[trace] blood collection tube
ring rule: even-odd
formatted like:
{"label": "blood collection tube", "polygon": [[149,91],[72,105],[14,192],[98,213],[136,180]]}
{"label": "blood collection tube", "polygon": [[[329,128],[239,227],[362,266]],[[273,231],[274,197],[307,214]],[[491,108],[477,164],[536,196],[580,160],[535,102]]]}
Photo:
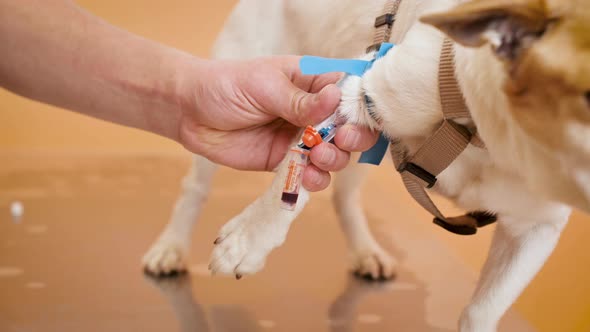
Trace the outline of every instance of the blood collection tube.
{"label": "blood collection tube", "polygon": [[295,209],[299,195],[299,191],[302,184],[303,174],[309,162],[309,151],[300,147],[296,147],[289,151],[287,167],[288,167],[288,172],[281,198],[281,208],[291,211]]}
{"label": "blood collection tube", "polygon": [[303,133],[300,143],[295,147],[291,149],[288,155],[288,163],[287,161],[288,172],[281,198],[281,208],[292,211],[296,208],[300,188],[302,184],[304,171],[309,163],[309,157],[310,151],[313,147],[322,143],[331,141],[334,137],[338,126],[337,115],[334,114],[316,127],[308,126]]}

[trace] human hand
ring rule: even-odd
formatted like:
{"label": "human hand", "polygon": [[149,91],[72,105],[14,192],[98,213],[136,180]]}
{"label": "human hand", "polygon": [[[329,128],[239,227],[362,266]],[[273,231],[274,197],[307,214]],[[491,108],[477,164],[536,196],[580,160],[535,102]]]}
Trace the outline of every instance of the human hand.
{"label": "human hand", "polygon": [[[334,84],[341,76],[336,74],[316,76],[303,76],[299,69],[299,56],[281,56],[242,61],[208,61],[198,72],[202,76],[191,79],[184,86],[187,98],[183,102],[183,113],[180,128],[180,141],[186,148],[215,162],[237,169],[270,171],[276,168],[285,155],[301,127],[317,124],[336,111],[341,96],[340,91]],[[368,129],[347,125],[339,130],[335,138],[336,145],[324,143],[312,149],[310,157],[311,163],[304,174],[303,185],[310,191],[324,190],[330,183],[330,172],[343,169],[349,162],[350,152],[367,150],[376,142],[378,135]]]}

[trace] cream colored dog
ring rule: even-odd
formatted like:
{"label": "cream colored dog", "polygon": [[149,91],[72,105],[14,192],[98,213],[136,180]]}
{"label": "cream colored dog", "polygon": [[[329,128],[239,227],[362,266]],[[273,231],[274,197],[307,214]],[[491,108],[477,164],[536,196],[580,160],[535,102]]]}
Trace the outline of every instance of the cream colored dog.
{"label": "cream colored dog", "polygon": [[[498,214],[499,222],[490,252],[473,298],[460,319],[460,331],[495,332],[498,321],[535,275],[553,250],[574,206],[590,212],[590,1],[514,0],[480,0],[469,2],[450,0],[403,0],[394,29],[394,40],[404,39],[363,78],[347,78],[343,83],[343,99],[339,111],[351,122],[372,127],[378,127],[367,111],[363,93],[374,100],[374,112],[381,120],[380,129],[412,152],[435,130],[442,119],[438,90],[438,63],[444,32],[456,41],[456,73],[474,122],[487,149],[469,146],[452,165],[443,172],[433,190],[468,210],[492,211]],[[219,58],[246,57],[275,54],[307,54],[343,58],[358,56],[372,40],[373,22],[383,8],[384,0],[326,0],[311,2],[304,0],[242,0],[236,7],[218,41],[214,55]],[[280,195],[286,175],[285,167],[280,167],[270,190],[222,228],[211,259],[211,270],[220,274],[249,275],[262,269],[267,255],[284,241],[291,223],[307,203],[308,195],[303,191],[295,212],[280,209]],[[360,205],[359,188],[366,172],[365,166],[352,164],[335,179],[334,201],[353,256],[353,266],[358,273],[376,278],[391,278],[395,271],[395,262],[372,237]],[[183,269],[191,229],[208,191],[215,165],[199,157],[184,182],[185,191],[178,202],[171,222],[144,259],[146,270],[160,274]]]}

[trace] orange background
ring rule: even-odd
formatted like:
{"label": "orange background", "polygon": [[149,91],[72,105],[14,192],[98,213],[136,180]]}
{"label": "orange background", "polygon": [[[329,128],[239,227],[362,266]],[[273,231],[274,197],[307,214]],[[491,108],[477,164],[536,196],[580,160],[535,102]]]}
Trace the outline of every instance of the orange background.
{"label": "orange background", "polygon": [[[23,99],[0,89],[0,152],[16,156],[20,154],[157,154],[182,154],[186,153],[176,144],[151,134],[106,123]],[[568,331],[590,332],[590,218],[578,213],[567,228],[557,249],[547,265],[516,304],[516,308],[542,332]],[[231,7],[237,1],[231,0],[201,1],[193,0],[144,1],[140,0],[116,1],[112,0],[78,0],[79,5],[114,24],[141,35],[187,51],[199,56],[206,57],[213,41]],[[492,229],[487,229],[477,237],[462,238],[437,232],[442,239],[476,274],[483,262],[491,237]]]}

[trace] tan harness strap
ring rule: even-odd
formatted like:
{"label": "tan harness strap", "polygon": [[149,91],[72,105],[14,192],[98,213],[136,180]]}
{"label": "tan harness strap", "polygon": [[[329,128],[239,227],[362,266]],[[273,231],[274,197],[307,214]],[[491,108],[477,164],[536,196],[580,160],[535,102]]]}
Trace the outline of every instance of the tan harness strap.
{"label": "tan harness strap", "polygon": [[389,42],[391,37],[394,22],[395,22],[397,13],[401,4],[402,0],[387,0],[384,7],[382,15],[376,18],[375,23],[375,27],[376,29],[372,45],[367,49],[367,52],[378,51],[381,44]]}
{"label": "tan harness strap", "polygon": [[454,57],[453,42],[449,39],[444,39],[443,46],[441,52],[439,64],[439,90],[442,108],[445,119],[470,118],[472,117],[465,102],[462,92],[456,79]]}
{"label": "tan harness strap", "polygon": [[428,138],[419,150],[407,161],[421,166],[423,169],[436,176],[443,172],[467,147],[471,139],[470,133],[464,128],[459,126],[448,120],[444,120],[442,124],[436,132]]}
{"label": "tan harness strap", "polygon": [[472,137],[472,138],[470,143],[476,147],[483,149],[486,149],[486,146],[482,139],[480,137],[478,133],[475,133]]}
{"label": "tan harness strap", "polygon": [[[443,112],[445,119],[449,120],[462,118],[467,119],[471,119],[471,114],[468,107],[465,102],[463,94],[461,90],[455,74],[454,52],[452,40],[446,38],[443,43],[439,64],[439,93]],[[470,143],[479,148],[485,148],[485,145],[479,136],[477,132],[472,135]]]}
{"label": "tan harness strap", "polygon": [[[424,178],[417,169],[412,171],[402,171],[409,167],[413,167],[415,164],[409,164],[404,161],[407,159],[407,152],[398,141],[393,140],[391,143],[391,152],[393,161],[396,168],[400,173],[405,187],[414,199],[416,201],[426,210],[436,217],[444,217],[440,211],[428,195],[424,188],[429,186],[432,181],[436,181],[435,176],[430,179]],[[428,171],[424,171],[425,175]]]}
{"label": "tan harness strap", "polygon": [[435,187],[439,175],[454,162],[470,143],[483,146],[483,142],[466,128],[456,123],[452,119],[467,118],[472,118],[467,107],[455,76],[454,56],[451,40],[445,40],[441,52],[439,71],[439,90],[443,115],[443,120],[437,131],[427,139],[414,155],[408,156],[405,152],[392,148],[392,157],[397,170],[401,175],[406,189],[421,206],[435,217],[434,222],[438,225],[456,234],[468,235],[477,233],[477,227],[482,227],[495,221],[496,217],[492,214],[479,212],[450,218],[444,216],[429,196],[425,188]]}
{"label": "tan harness strap", "polygon": [[[399,142],[391,141],[391,151],[395,167],[401,175],[404,184],[407,190],[418,203],[435,217],[434,222],[440,226],[454,233],[466,235],[476,233],[478,227],[482,227],[497,220],[494,214],[483,212],[477,212],[458,217],[448,218],[443,215],[429,196],[426,190],[435,186],[439,175],[452,164],[470,143],[479,147],[486,147],[477,134],[473,134],[466,128],[452,121],[459,118],[470,119],[471,115],[465,101],[455,75],[454,50],[452,40],[444,39],[439,65],[439,90],[443,116],[443,120],[437,131],[427,139],[414,155],[409,157]],[[396,16],[401,4],[402,0],[387,0],[384,7],[383,14],[376,19],[375,24],[376,31],[373,43],[366,52],[378,51],[382,44],[390,41]]]}

